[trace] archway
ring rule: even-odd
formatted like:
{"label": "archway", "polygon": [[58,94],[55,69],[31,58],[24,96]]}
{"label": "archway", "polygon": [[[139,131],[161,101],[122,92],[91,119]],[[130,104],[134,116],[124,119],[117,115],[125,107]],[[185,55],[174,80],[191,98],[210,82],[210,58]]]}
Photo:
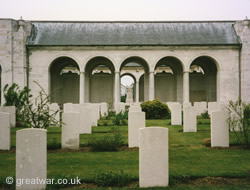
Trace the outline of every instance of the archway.
{"label": "archway", "polygon": [[[142,58],[134,56],[135,57],[130,57],[128,58],[124,61],[123,62],[120,67],[120,72],[123,73],[131,73],[135,78],[135,88],[134,93],[135,91],[134,101],[142,102],[146,100],[148,100],[148,89],[149,89],[148,85],[149,71],[149,67],[146,61]],[[144,78],[142,83],[142,80],[138,80],[143,76]],[[143,89],[143,91],[140,90]]]}
{"label": "archway", "polygon": [[59,57],[52,62],[50,66],[50,86],[51,102],[53,102],[57,103],[61,106],[65,103],[69,102],[74,103],[79,103],[79,67],[77,63],[72,58],[66,57]]}
{"label": "archway", "polygon": [[155,67],[155,98],[160,100],[164,102],[174,102],[179,101],[177,102],[182,102],[182,96],[183,76],[183,68],[182,64],[180,60],[174,57],[169,56],[163,58],[159,61],[158,62]]}
{"label": "archway", "polygon": [[121,75],[121,102],[131,103],[133,102],[130,102],[131,100],[128,100],[128,95],[127,97],[128,90],[127,92],[128,88],[132,88],[132,100],[134,103],[136,100],[136,78],[130,73],[126,73]]}
{"label": "archway", "polygon": [[115,69],[113,63],[108,59],[104,57],[96,57],[89,60],[85,68],[85,85],[87,90],[85,90],[85,102],[98,103],[102,102],[113,103],[114,99],[114,73]]}
{"label": "archway", "polygon": [[190,102],[194,102],[205,101],[210,102],[215,101],[217,100],[216,96],[217,92],[217,87],[216,83],[217,79],[217,68],[215,60],[210,57],[206,56],[202,56],[195,59],[190,66],[190,72],[189,77],[190,85],[189,83],[190,89]]}

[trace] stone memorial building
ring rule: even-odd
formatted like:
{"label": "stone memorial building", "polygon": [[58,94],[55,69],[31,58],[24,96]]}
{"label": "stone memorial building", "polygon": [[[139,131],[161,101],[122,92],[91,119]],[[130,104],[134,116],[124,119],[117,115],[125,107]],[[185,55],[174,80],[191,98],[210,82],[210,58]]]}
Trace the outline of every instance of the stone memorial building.
{"label": "stone memorial building", "polygon": [[0,19],[0,66],[1,104],[3,104],[3,87],[7,84],[18,83],[21,87],[28,86],[36,97],[40,89],[34,82],[38,82],[51,96],[51,101],[61,105],[68,102],[77,103],[94,102],[106,102],[115,104],[120,102],[120,78],[126,74],[132,76],[135,81],[135,102],[141,102],[156,99],[166,102],[194,102],[205,101],[209,102],[235,100],[239,97],[246,101],[250,101],[250,20],[246,19],[241,21],[207,21],[179,22],[106,22],[42,21],[31,21],[7,19]]}

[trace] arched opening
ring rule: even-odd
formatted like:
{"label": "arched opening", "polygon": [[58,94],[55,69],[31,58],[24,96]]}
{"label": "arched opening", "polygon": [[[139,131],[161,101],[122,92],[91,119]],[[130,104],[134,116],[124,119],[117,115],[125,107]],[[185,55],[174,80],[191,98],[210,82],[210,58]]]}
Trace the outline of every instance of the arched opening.
{"label": "arched opening", "polygon": [[130,103],[132,103],[136,101],[136,96],[135,98],[136,92],[136,87],[135,85],[136,81],[135,77],[132,74],[126,73],[121,76],[121,102]]}
{"label": "arched opening", "polygon": [[165,57],[163,58],[156,64],[155,69],[155,98],[160,100],[164,102],[182,102],[183,97],[182,99],[183,73],[183,69],[181,61],[174,57]]}
{"label": "arched opening", "polygon": [[[139,57],[129,57],[131,58],[127,58],[121,65],[120,70],[121,73],[129,73],[133,76],[135,77],[134,97],[134,101],[137,102],[138,101],[142,102],[146,100],[148,100],[148,85],[149,71],[149,67],[146,61],[143,59]],[[140,78],[143,76],[144,78],[142,83],[142,80],[135,80]]]}
{"label": "arched opening", "polygon": [[2,75],[2,68],[0,64],[0,105],[2,105],[2,77],[1,79]]}
{"label": "arched opening", "polygon": [[55,60],[51,63],[50,70],[50,86],[51,102],[53,102],[57,103],[61,106],[65,103],[69,102],[74,103],[79,103],[79,67],[77,63],[71,58],[67,57],[60,57]]}
{"label": "arched opening", "polygon": [[113,103],[114,97],[114,73],[115,69],[113,63],[108,59],[104,57],[96,57],[89,60],[85,68],[85,85],[87,90],[85,90],[85,102],[98,103],[102,102]]}
{"label": "arched opening", "polygon": [[190,102],[194,102],[205,101],[209,102],[216,101],[216,96],[217,92],[216,88],[217,88],[216,84],[217,78],[217,68],[215,60],[211,58],[206,56],[202,56],[195,59],[192,63],[190,67],[189,77],[190,85],[189,83],[190,89]]}

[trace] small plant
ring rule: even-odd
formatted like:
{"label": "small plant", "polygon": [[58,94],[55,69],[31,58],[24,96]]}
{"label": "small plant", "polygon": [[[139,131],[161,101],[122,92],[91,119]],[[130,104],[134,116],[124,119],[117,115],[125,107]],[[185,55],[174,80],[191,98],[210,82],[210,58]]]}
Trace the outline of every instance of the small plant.
{"label": "small plant", "polygon": [[26,124],[29,124],[29,127],[36,128],[46,128],[50,126],[58,126],[60,121],[56,121],[55,117],[58,112],[59,111],[56,111],[52,113],[50,113],[49,105],[50,101],[49,102],[49,97],[43,88],[36,82],[35,83],[40,87],[41,91],[40,90],[39,95],[35,98],[34,103],[34,104],[29,101],[27,101],[24,105],[23,114],[24,120]]}
{"label": "small plant", "polygon": [[249,137],[250,131],[250,104],[247,104],[243,102],[240,100],[239,100],[235,102],[231,101],[229,101],[229,105],[227,109],[228,111],[229,116],[227,120],[228,125],[230,130],[233,131],[233,132],[236,137],[238,144],[244,145],[248,148],[250,148],[250,141]]}
{"label": "small plant", "polygon": [[125,124],[126,126],[126,121],[128,118],[128,112],[122,112],[118,113],[115,117],[114,124],[118,126],[123,125]]}
{"label": "small plant", "polygon": [[99,139],[90,140],[89,145],[92,151],[102,151],[100,152],[109,151],[118,151],[119,149],[123,144],[124,143],[123,138],[120,132],[119,127],[112,127],[111,130],[112,136],[105,136]]}
{"label": "small plant", "polygon": [[118,173],[111,171],[101,173],[94,176],[94,183],[98,185],[98,186],[107,187],[115,187],[113,186],[121,187],[126,185],[132,181],[133,181],[133,178],[127,174],[125,173],[122,170]]}
{"label": "small plant", "polygon": [[143,111],[146,113],[146,119],[170,119],[170,111],[167,105],[167,104],[162,103],[160,100],[154,100],[152,101],[148,101],[141,104],[142,110]]}

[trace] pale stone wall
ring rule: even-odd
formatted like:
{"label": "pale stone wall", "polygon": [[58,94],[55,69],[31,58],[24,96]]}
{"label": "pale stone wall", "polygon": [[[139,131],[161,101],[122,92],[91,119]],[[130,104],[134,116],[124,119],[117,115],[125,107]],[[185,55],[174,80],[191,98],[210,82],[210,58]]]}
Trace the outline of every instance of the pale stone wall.
{"label": "pale stone wall", "polygon": [[[142,57],[149,65],[150,71],[153,72],[156,64],[160,59],[166,56],[174,56],[181,60],[184,66],[184,70],[188,71],[193,60],[200,56],[208,56],[213,58],[217,63],[217,68],[218,72],[217,77],[217,101],[236,100],[239,94],[239,67],[238,63],[239,59],[239,51],[237,48],[227,47],[180,47],[171,48],[147,47],[136,47],[132,48],[126,47],[111,47],[107,48],[95,47],[70,47],[66,48],[55,47],[51,48],[42,48],[30,49],[31,54],[29,57],[31,70],[30,75],[30,86],[34,94],[37,93],[37,88],[32,81],[36,80],[44,87],[46,91],[49,91],[49,64],[56,58],[63,56],[67,56],[73,58],[79,65],[80,71],[84,71],[85,66],[90,59],[97,56],[103,56],[111,60],[114,65],[116,71],[118,72],[122,63],[127,57],[134,56]],[[146,73],[144,89],[144,97],[146,101],[148,98],[148,89],[147,85],[149,81]],[[178,89],[178,100],[180,100],[182,96],[182,90],[180,86]],[[179,76],[178,84],[182,80],[182,76]]]}
{"label": "pale stone wall", "polygon": [[241,55],[241,91],[242,99],[249,102],[250,100],[250,20],[243,20],[245,21],[240,21],[236,22],[235,27],[237,34],[241,40],[242,44]]}
{"label": "pale stone wall", "polygon": [[[52,61],[61,56],[67,56],[75,60],[79,66],[81,72],[85,72],[85,67],[89,60],[98,56],[106,57],[114,64],[115,72],[119,72],[122,64],[128,57],[139,57],[146,61],[150,72],[154,72],[155,67],[159,60],[167,56],[172,56],[180,60],[183,66],[183,71],[187,72],[190,66],[195,59],[200,56],[208,56],[215,60],[217,67],[217,97],[216,101],[220,101],[237,100],[240,91],[243,99],[243,100],[250,101],[250,37],[249,20],[241,21],[237,21],[235,25],[236,32],[243,43],[241,53],[238,47],[228,46],[210,46],[194,47],[186,46],[156,47],[144,46],[125,47],[93,47],[41,47],[29,48],[29,55],[27,55],[25,44],[27,36],[30,34],[31,26],[29,22],[17,21],[10,19],[0,19],[0,65],[2,70],[1,83],[1,89],[6,84],[18,83],[21,87],[28,83],[35,97],[38,93],[39,87],[32,81],[36,81],[49,93],[50,83],[49,69]],[[176,81],[177,87],[176,97],[179,102],[183,102],[183,75],[179,74]],[[151,84],[149,78],[149,73],[145,73],[144,86],[140,91],[144,90],[144,100],[148,100],[154,96],[154,92],[151,92],[149,97],[149,84]],[[88,90],[90,85],[88,77],[86,74],[84,83],[85,85],[84,98],[85,102],[90,100]],[[27,64],[26,56],[28,57],[29,65],[29,76],[25,75]],[[240,82],[239,63],[241,63],[241,92],[239,87]],[[30,81],[26,81],[28,76]],[[158,92],[156,92],[156,97]]]}
{"label": "pale stone wall", "polygon": [[[29,22],[25,22],[21,20],[18,21],[10,19],[0,19],[0,66],[2,70],[1,83],[1,89],[7,84],[11,85],[13,83],[17,83],[21,88],[27,85],[26,66],[26,49],[25,45],[27,37],[30,33],[31,29],[31,26]],[[1,95],[2,105],[4,100],[2,90],[1,91]]]}

